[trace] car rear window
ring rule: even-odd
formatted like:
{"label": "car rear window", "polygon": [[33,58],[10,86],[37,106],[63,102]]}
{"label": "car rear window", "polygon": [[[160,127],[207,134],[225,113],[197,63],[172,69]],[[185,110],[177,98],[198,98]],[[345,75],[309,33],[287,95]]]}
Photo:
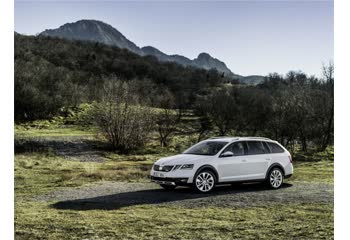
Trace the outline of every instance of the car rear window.
{"label": "car rear window", "polygon": [[270,149],[266,142],[262,141],[262,143],[264,147],[266,153],[271,153]]}
{"label": "car rear window", "polygon": [[264,148],[261,142],[259,141],[247,141],[248,150],[248,154],[250,155],[259,154],[264,154],[266,153]]}
{"label": "car rear window", "polygon": [[278,144],[270,142],[267,142],[268,146],[269,146],[272,153],[283,153],[284,151],[285,150],[278,145]]}

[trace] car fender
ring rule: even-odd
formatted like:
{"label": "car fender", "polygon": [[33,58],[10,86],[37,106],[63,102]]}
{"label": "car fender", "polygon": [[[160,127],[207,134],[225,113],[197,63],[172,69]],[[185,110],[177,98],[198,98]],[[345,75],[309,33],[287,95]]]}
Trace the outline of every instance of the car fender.
{"label": "car fender", "polygon": [[202,166],[197,169],[195,173],[194,177],[201,171],[204,169],[209,169],[214,172],[214,173],[216,176],[217,183],[219,180],[219,175],[216,169],[212,165],[206,164]]}
{"label": "car fender", "polygon": [[276,163],[271,164],[266,172],[265,176],[265,180],[268,176],[268,174],[272,168],[277,167],[281,168],[282,172],[283,172],[283,176],[285,176],[285,172],[284,168],[281,164],[276,162]]}

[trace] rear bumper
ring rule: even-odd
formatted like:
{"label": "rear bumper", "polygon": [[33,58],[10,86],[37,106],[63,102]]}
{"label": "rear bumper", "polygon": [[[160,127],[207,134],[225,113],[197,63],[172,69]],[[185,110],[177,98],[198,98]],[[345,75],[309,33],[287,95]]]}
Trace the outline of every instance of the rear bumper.
{"label": "rear bumper", "polygon": [[182,185],[184,186],[188,185],[188,178],[172,178],[164,177],[166,178],[150,176],[149,177],[153,183],[154,182],[158,184],[171,185]]}

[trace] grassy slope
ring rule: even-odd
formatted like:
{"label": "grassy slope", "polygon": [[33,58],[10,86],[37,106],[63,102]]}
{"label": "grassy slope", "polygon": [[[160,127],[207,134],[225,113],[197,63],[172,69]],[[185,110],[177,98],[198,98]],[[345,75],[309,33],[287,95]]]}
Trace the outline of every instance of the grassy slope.
{"label": "grassy slope", "polygon": [[[21,239],[138,239],[262,239],[292,238],[299,239],[328,239],[333,238],[333,204],[308,204],[302,205],[288,204],[265,207],[233,208],[222,207],[189,209],[181,207],[171,206],[144,205],[132,206],[110,211],[94,210],[87,211],[59,210],[51,208],[49,202],[35,202],[27,199],[35,195],[56,190],[62,187],[74,187],[101,180],[122,181],[147,181],[146,176],[152,163],[158,158],[170,153],[162,153],[143,155],[122,155],[107,153],[108,160],[104,163],[87,163],[70,161],[50,153],[34,153],[16,154],[15,159],[15,192],[16,196],[15,211],[15,218],[16,238]],[[330,151],[323,156],[316,159],[312,156],[303,156],[312,161],[302,162],[295,161],[295,173],[291,181],[322,182],[333,183],[333,163],[331,159],[334,152]],[[51,136],[57,134],[61,136],[82,136],[87,133],[76,129],[53,129],[49,130],[37,130],[23,131],[30,136]]]}

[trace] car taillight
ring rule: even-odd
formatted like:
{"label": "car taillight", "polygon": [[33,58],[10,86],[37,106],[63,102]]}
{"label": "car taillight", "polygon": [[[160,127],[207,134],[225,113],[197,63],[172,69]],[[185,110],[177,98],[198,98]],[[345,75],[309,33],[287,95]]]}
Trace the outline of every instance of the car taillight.
{"label": "car taillight", "polygon": [[292,163],[292,159],[291,155],[287,156],[289,157],[290,163]]}

